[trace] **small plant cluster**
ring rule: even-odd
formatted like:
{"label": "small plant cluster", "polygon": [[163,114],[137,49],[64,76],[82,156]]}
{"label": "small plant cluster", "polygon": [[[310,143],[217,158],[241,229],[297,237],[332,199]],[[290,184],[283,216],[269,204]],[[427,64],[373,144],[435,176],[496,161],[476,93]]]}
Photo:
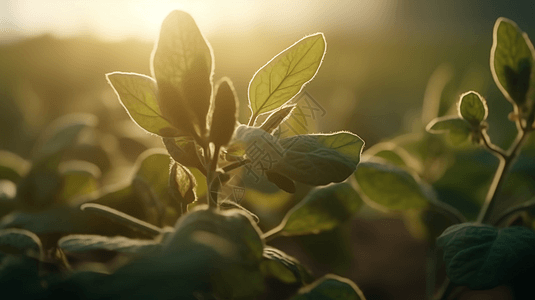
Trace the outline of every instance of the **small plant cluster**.
{"label": "small plant cluster", "polygon": [[[94,130],[96,122],[92,116],[78,115],[64,117],[46,131],[36,146],[31,163],[7,151],[1,155],[0,176],[16,184],[16,193],[0,193],[0,212],[3,217],[0,227],[0,287],[19,298],[148,299],[365,299],[357,285],[348,279],[330,274],[317,279],[298,260],[268,244],[275,237],[313,234],[332,229],[351,219],[365,203],[383,210],[400,212],[425,228],[424,238],[428,239],[431,259],[427,290],[429,298],[449,299],[461,285],[476,290],[512,284],[533,270],[530,266],[534,259],[535,235],[531,226],[509,226],[527,223],[509,219],[535,206],[534,199],[498,212],[495,207],[506,178],[535,124],[535,101],[534,50],[529,38],[511,21],[499,18],[494,29],[494,42],[491,53],[491,70],[497,85],[515,109],[509,117],[517,125],[518,135],[508,151],[493,144],[487,132],[487,103],[481,95],[472,91],[462,94],[458,106],[458,116],[437,117],[426,128],[431,133],[448,132],[454,145],[468,141],[484,148],[498,158],[499,165],[477,219],[473,223],[468,212],[459,212],[436,182],[436,162],[446,155],[442,140],[427,134],[409,142],[403,139],[377,144],[363,153],[364,141],[355,134],[344,131],[326,134],[304,134],[282,137],[275,134],[295,109],[294,99],[319,70],[326,51],[326,43],[322,32],[307,36],[280,53],[256,72],[249,84],[248,99],[251,115],[247,125],[238,122],[238,101],[231,79],[223,78],[213,84],[213,51],[189,14],[174,10],[165,19],[151,59],[151,76],[119,72],[107,74],[107,78],[132,120],[147,132],[160,136],[166,149],[150,149],[138,158],[132,179],[127,185],[96,190],[98,175],[87,162],[65,162],[66,153],[76,146],[81,136]],[[258,228],[259,217],[229,197],[222,199],[222,190],[236,172],[248,173],[254,165],[264,180],[289,193],[296,193],[296,183],[315,187],[287,214],[279,225],[264,233]],[[445,265],[447,276],[442,287],[435,294],[435,276],[441,265]],[[267,115],[266,120],[257,125],[258,117]],[[430,153],[433,145],[443,150]]]}

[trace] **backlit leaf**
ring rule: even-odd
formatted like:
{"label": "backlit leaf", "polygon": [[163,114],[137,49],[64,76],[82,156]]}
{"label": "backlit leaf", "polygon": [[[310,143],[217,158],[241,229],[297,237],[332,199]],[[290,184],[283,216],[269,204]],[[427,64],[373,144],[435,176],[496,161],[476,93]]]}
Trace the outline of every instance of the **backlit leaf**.
{"label": "backlit leaf", "polygon": [[281,224],[274,230],[279,231],[284,235],[291,235],[316,234],[323,231],[330,230],[348,220],[359,210],[362,205],[362,200],[356,191],[347,183],[341,183],[319,188],[313,190],[298,204],[287,213]]}
{"label": "backlit leaf", "polygon": [[61,164],[60,166],[62,182],[58,197],[58,201],[65,202],[80,196],[87,195],[98,190],[98,179],[100,176],[100,171],[98,167],[88,162],[82,161],[69,161],[71,162]]}
{"label": "backlit leaf", "polygon": [[200,31],[192,17],[183,11],[174,10],[166,17],[162,24],[158,41],[153,52],[151,63],[152,73],[157,82],[159,93],[159,106],[164,116],[177,128],[185,131],[194,136],[204,136],[207,125],[207,115],[210,105],[210,100],[212,92],[213,56],[211,48]]}
{"label": "backlit leaf", "polygon": [[4,150],[0,150],[0,180],[8,180],[17,183],[28,171],[30,167],[30,163],[21,157],[13,153]]}
{"label": "backlit leaf", "polygon": [[350,280],[336,275],[328,274],[314,282],[310,285],[305,287],[300,290],[298,295],[290,299],[293,300],[332,300],[338,299],[353,300],[366,300],[362,292],[355,283]]}
{"label": "backlit leaf", "polygon": [[360,192],[369,200],[385,208],[394,210],[423,208],[427,206],[429,202],[427,193],[417,177],[402,168],[376,160],[372,161],[366,161],[360,163],[355,173],[355,177],[360,188]]}
{"label": "backlit leaf", "polygon": [[495,24],[493,34],[493,42],[490,63],[493,76],[495,82],[509,102],[522,106],[526,101],[527,96],[533,71],[534,53],[533,45],[526,34],[511,20],[504,18],[499,18]]}
{"label": "backlit leaf", "polygon": [[133,121],[146,131],[162,136],[176,136],[181,135],[179,131],[171,125],[169,121],[163,116],[158,103],[158,88],[154,79],[144,75],[133,73],[114,72],[106,75],[109,83],[113,88],[117,95],[121,103],[126,110]]}
{"label": "backlit leaf", "polygon": [[295,181],[312,185],[323,185],[335,182],[342,182],[354,172],[356,167],[360,160],[360,155],[365,142],[355,134],[348,132],[337,132],[339,133],[325,134],[299,135],[281,139],[279,142],[283,150],[272,155],[271,159],[275,160],[272,170],[281,174]]}
{"label": "backlit leaf", "polygon": [[474,91],[470,91],[461,95],[459,106],[459,113],[461,117],[469,123],[473,125],[477,126],[488,117],[488,108],[485,99],[480,95]]}
{"label": "backlit leaf", "polygon": [[523,227],[509,227],[500,229],[487,225],[464,223],[448,227],[437,240],[437,245],[443,249],[447,275],[454,284],[467,286],[472,289],[490,289],[497,286],[511,283],[517,277],[530,268],[535,264],[535,232]]}
{"label": "backlit leaf", "polygon": [[218,85],[214,101],[214,105],[211,124],[210,127],[210,141],[219,146],[228,144],[233,134],[237,124],[238,110],[238,100],[232,82],[227,78],[223,78]]}
{"label": "backlit leaf", "polygon": [[169,179],[169,193],[173,200],[181,204],[186,205],[195,201],[197,197],[195,192],[196,184],[196,180],[190,170],[179,164],[175,162],[172,166]]}
{"label": "backlit leaf", "polygon": [[58,241],[58,246],[64,250],[73,253],[81,253],[96,250],[105,250],[133,254],[142,254],[158,250],[161,246],[161,244],[153,240],[147,240],[133,239],[121,236],[109,237],[97,235],[69,235],[62,238]]}
{"label": "backlit leaf", "polygon": [[455,116],[446,116],[433,119],[427,126],[426,130],[431,133],[436,134],[440,133],[449,132],[449,138],[453,145],[458,145],[466,141],[470,135],[471,131],[471,127],[469,123],[463,119]]}
{"label": "backlit leaf", "polygon": [[249,85],[248,91],[250,107],[254,118],[258,115],[272,111],[285,104],[300,92],[305,84],[312,80],[321,65],[326,49],[326,43],[322,33],[316,33],[300,40],[276,56],[260,69],[255,74]]}
{"label": "backlit leaf", "polygon": [[169,201],[168,187],[169,179],[169,172],[170,158],[164,149],[150,149],[141,154],[136,163],[136,171],[134,176],[134,180],[141,180],[146,183],[157,198],[162,203],[168,203]]}

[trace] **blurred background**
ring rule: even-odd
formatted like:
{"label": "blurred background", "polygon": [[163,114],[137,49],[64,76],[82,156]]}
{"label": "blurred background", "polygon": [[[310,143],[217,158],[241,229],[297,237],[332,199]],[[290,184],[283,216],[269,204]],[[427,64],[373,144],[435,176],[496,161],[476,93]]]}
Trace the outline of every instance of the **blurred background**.
{"label": "blurred background", "polygon": [[[511,108],[494,84],[489,66],[493,24],[501,16],[511,19],[533,38],[535,34],[535,4],[532,0],[520,1],[459,0],[439,1],[412,0],[278,1],[126,1],[2,0],[0,4],[0,148],[28,158],[41,131],[53,120],[68,113],[87,112],[98,115],[104,148],[122,150],[124,164],[115,163],[116,168],[105,178],[108,183],[119,181],[123,168],[129,168],[141,152],[150,147],[161,147],[161,141],[145,133],[131,122],[103,75],[114,71],[135,72],[150,75],[149,59],[161,22],[172,9],[181,9],[190,13],[212,46],[215,58],[215,80],[227,75],[234,82],[241,104],[240,120],[245,123],[248,118],[247,86],[254,73],[270,59],[305,35],[321,31],[327,39],[327,54],[315,79],[305,87],[306,94],[319,105],[324,113],[313,120],[319,131],[351,130],[366,140],[366,148],[399,135],[422,130],[433,117],[447,113],[463,91],[476,90],[488,100],[490,135],[503,148],[514,138],[514,126],[506,120]],[[366,287],[370,299],[385,299],[395,294],[404,299],[423,298],[424,261],[425,251],[421,243],[416,243],[395,219],[378,222],[352,224],[352,236],[359,241],[352,252],[339,251],[316,267],[319,271],[336,270]],[[352,267],[340,267],[346,263],[348,256]],[[304,237],[300,243],[316,243]],[[408,272],[389,272],[400,268]],[[391,250],[397,248],[398,258]],[[344,229],[334,234],[344,235]]]}

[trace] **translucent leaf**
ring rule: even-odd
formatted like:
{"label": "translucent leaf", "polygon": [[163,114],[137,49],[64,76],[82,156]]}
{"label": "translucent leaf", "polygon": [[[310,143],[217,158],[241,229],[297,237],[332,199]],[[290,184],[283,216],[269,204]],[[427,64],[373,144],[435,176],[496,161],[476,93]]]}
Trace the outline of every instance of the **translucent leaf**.
{"label": "translucent leaf", "polygon": [[328,274],[314,282],[310,285],[303,288],[298,292],[300,293],[290,300],[314,300],[318,299],[327,300],[334,299],[357,300],[366,300],[362,292],[355,283],[350,280],[336,275]]}
{"label": "translucent leaf", "polygon": [[428,198],[430,197],[421,184],[416,176],[399,167],[376,160],[360,163],[355,173],[355,177],[359,185],[361,194],[374,203],[386,208],[394,210],[407,209],[415,209],[427,207],[429,202]]}
{"label": "translucent leaf", "polygon": [[97,191],[98,187],[98,179],[100,176],[100,171],[97,166],[85,161],[70,161],[68,164],[63,162],[60,166],[62,182],[58,197],[59,197],[58,201],[62,202],[66,202],[69,200],[74,199],[80,196],[87,195]]}
{"label": "translucent leaf", "polygon": [[190,170],[179,164],[175,162],[172,166],[169,179],[169,193],[174,201],[186,205],[195,201],[197,197],[195,191],[196,185],[196,180]]}
{"label": "translucent leaf", "polygon": [[471,289],[490,289],[497,286],[511,283],[518,276],[522,276],[523,272],[531,268],[535,262],[535,232],[523,227],[510,227],[500,229],[487,225],[467,223],[450,226],[437,240],[437,245],[443,249],[447,275],[454,284],[467,286]]}
{"label": "translucent leaf", "polygon": [[295,108],[297,104],[292,104],[294,105],[289,105],[282,107],[271,114],[265,120],[260,127],[263,130],[271,134],[273,134],[285,120],[289,118],[292,112]]}
{"label": "translucent leaf", "polygon": [[30,168],[30,163],[21,157],[13,153],[4,150],[0,150],[0,180],[8,180],[16,183],[27,173]]}
{"label": "translucent leaf", "polygon": [[494,80],[508,101],[514,104],[521,106],[525,103],[530,85],[530,81],[533,73],[534,51],[533,46],[527,35],[511,20],[504,18],[499,18],[495,24],[493,34],[493,43],[491,53],[490,65]]}
{"label": "translucent leaf", "polygon": [[360,160],[360,155],[364,145],[364,141],[354,134],[349,132],[337,132],[339,133],[325,134],[299,135],[282,139],[279,142],[283,150],[281,154],[277,152],[278,156],[273,156],[272,159],[276,160],[271,170],[279,173],[295,181],[312,185],[323,185],[335,182],[342,182],[354,172],[356,167]]}
{"label": "translucent leaf", "polygon": [[258,115],[272,111],[278,108],[286,103],[298,94],[306,83],[313,79],[321,64],[326,50],[326,43],[322,33],[316,33],[300,40],[276,56],[260,69],[255,74],[249,85],[248,91],[250,107],[253,115],[254,120]]}
{"label": "translucent leaf", "polygon": [[14,228],[10,229],[6,229],[0,230],[0,254],[21,254],[28,255],[32,257],[40,258],[43,250],[41,242],[38,236],[32,232],[22,229],[17,229]]}
{"label": "translucent leaf", "polygon": [[431,133],[436,134],[440,133],[449,132],[449,138],[453,145],[458,145],[466,141],[470,135],[472,129],[469,123],[463,119],[453,116],[446,116],[433,119],[427,126],[426,130]]}
{"label": "translucent leaf", "polygon": [[147,240],[133,239],[121,236],[109,237],[97,235],[69,235],[61,238],[58,242],[58,246],[64,250],[73,253],[82,253],[94,250],[105,250],[133,254],[143,254],[158,250],[161,246],[161,244],[153,240]]}
{"label": "translucent leaf", "polygon": [[219,146],[228,144],[231,139],[237,124],[238,112],[238,100],[232,82],[227,78],[223,78],[217,86],[217,90],[214,101],[214,105],[211,124],[210,127],[210,141]]}
{"label": "translucent leaf", "polygon": [[359,210],[362,205],[362,200],[356,191],[347,183],[341,183],[319,188],[313,190],[297,205],[288,212],[281,223],[274,231],[280,231],[284,235],[291,235],[316,234],[323,231],[330,230],[348,220]]}
{"label": "translucent leaf", "polygon": [[477,126],[487,118],[488,114],[488,108],[485,99],[480,95],[474,91],[470,91],[461,95],[459,106],[459,115],[470,124]]}
{"label": "translucent leaf", "polygon": [[204,137],[207,125],[207,115],[210,105],[212,90],[213,62],[213,56],[211,48],[201,33],[194,20],[189,14],[175,9],[166,17],[162,24],[159,38],[154,50],[151,65],[152,73],[157,82],[159,93],[159,106],[164,116],[177,128],[197,137]]}
{"label": "translucent leaf", "polygon": [[106,75],[109,83],[113,88],[123,106],[126,110],[133,121],[146,131],[162,136],[177,136],[181,135],[179,131],[171,125],[167,119],[163,116],[158,104],[158,89],[154,79],[144,75],[133,73],[112,72]]}
{"label": "translucent leaf", "polygon": [[264,275],[276,278],[281,281],[287,284],[292,284],[294,283],[303,284],[312,282],[312,277],[308,270],[296,259],[280,250],[266,245],[263,252],[263,260],[261,265],[261,269]]}
{"label": "translucent leaf", "polygon": [[164,138],[162,139],[168,151],[170,156],[176,161],[184,166],[188,167],[192,167],[205,172],[205,168],[202,162],[201,162],[197,153],[198,149],[194,139],[190,137],[181,137],[179,138]]}

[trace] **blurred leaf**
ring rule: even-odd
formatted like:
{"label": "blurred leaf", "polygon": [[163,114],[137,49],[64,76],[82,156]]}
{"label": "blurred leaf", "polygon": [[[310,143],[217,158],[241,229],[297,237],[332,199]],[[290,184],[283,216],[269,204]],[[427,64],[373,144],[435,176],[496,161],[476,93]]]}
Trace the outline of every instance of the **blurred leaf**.
{"label": "blurred leaf", "polygon": [[491,226],[473,223],[464,223],[449,227],[437,240],[437,245],[443,248],[447,275],[454,284],[467,286],[471,289],[490,289],[497,286],[511,283],[515,278],[531,268],[535,263],[535,232],[523,227],[511,227],[499,229]]}
{"label": "blurred leaf", "polygon": [[289,118],[292,112],[296,107],[296,104],[292,104],[294,105],[290,105],[284,106],[270,114],[262,124],[260,128],[270,134],[272,134],[278,129],[281,124],[282,123]]}
{"label": "blurred leaf", "polygon": [[42,245],[39,237],[35,234],[27,230],[21,229],[2,229],[0,232],[0,258],[2,253],[7,254],[21,254],[28,255],[35,258],[40,258],[43,253]]}
{"label": "blurred leaf", "polygon": [[[58,198],[62,183],[62,179],[61,176],[56,168],[50,169],[51,166],[47,164],[48,160],[39,164],[34,164],[28,174],[18,183],[16,197],[19,204],[26,210],[33,211],[44,209],[54,204]],[[57,167],[60,161],[55,159],[52,163]]]}
{"label": "blurred leaf", "polygon": [[2,150],[0,150],[0,180],[9,180],[16,183],[27,173],[30,168],[30,163],[14,153]]}
{"label": "blurred leaf", "polygon": [[453,116],[446,116],[433,119],[427,126],[426,129],[429,132],[435,134],[449,132],[449,138],[453,145],[458,145],[466,141],[470,135],[471,131],[471,127],[469,123],[463,119]]}
{"label": "blurred leaf", "polygon": [[279,231],[284,235],[291,235],[316,234],[322,231],[330,230],[348,220],[359,210],[362,205],[362,201],[357,192],[347,183],[340,183],[314,189],[297,205],[288,212],[279,226],[272,231],[274,232]]}
{"label": "blurred leaf", "polygon": [[299,294],[290,300],[328,300],[332,299],[361,300],[366,300],[362,292],[355,283],[348,279],[336,275],[328,274],[309,285],[300,290]]}
{"label": "blurred leaf", "polygon": [[80,161],[71,161],[67,164],[63,163],[60,167],[61,171],[61,177],[62,181],[60,190],[58,196],[58,201],[63,203],[83,195],[87,195],[98,190],[98,182],[97,178],[100,177],[100,171],[98,167],[88,162]]}
{"label": "blurred leaf", "polygon": [[145,75],[133,73],[114,72],[106,75],[108,81],[113,88],[122,105],[126,110],[133,121],[142,128],[147,131],[162,136],[178,136],[182,134],[171,125],[167,119],[162,116],[162,113],[158,105],[158,89],[155,80]]}
{"label": "blurred leaf", "polygon": [[276,56],[260,69],[255,74],[249,85],[248,91],[250,107],[254,118],[257,116],[274,110],[285,104],[301,91],[304,85],[313,79],[321,64],[326,50],[326,44],[325,39],[322,33],[317,33],[303,38]]}
{"label": "blurred leaf", "polygon": [[426,192],[416,176],[403,169],[395,166],[378,161],[368,161],[360,163],[355,173],[355,177],[360,188],[360,192],[368,199],[374,203],[393,210],[404,209],[412,209],[423,208],[427,206],[429,201]]}
{"label": "blurred leaf", "polygon": [[504,18],[498,18],[495,24],[493,34],[493,43],[491,51],[491,71],[495,82],[509,102],[521,106],[525,104],[528,91],[530,88],[530,78],[533,72],[534,51],[533,46],[527,35],[511,20]]}
{"label": "blurred leaf", "polygon": [[264,276],[271,276],[287,284],[291,284],[296,283],[301,285],[312,282],[312,277],[308,270],[297,260],[293,257],[288,255],[280,250],[266,245],[263,252],[263,260],[261,264],[261,269]]}
{"label": "blurred leaf", "polygon": [[150,149],[142,153],[138,158],[135,168],[135,174],[134,178],[145,182],[157,198],[162,203],[166,204],[170,202],[168,190],[170,158],[164,149]]}
{"label": "blurred leaf", "polygon": [[219,201],[220,209],[224,210],[233,209],[238,209],[246,213],[258,224],[260,220],[257,215],[256,215],[244,207],[237,203],[232,200],[230,200],[224,199],[226,200]]}
{"label": "blurred leaf", "polygon": [[230,141],[234,132],[237,123],[238,113],[239,112],[238,107],[239,104],[233,84],[228,78],[223,78],[217,86],[216,91],[217,91],[214,100],[214,105],[211,124],[210,127],[210,141],[218,146],[227,145]]}
{"label": "blurred leaf", "polygon": [[181,204],[186,205],[195,201],[197,197],[195,193],[196,184],[196,180],[190,170],[176,162],[172,165],[169,180],[169,193],[172,199],[177,202]]}
{"label": "blurred leaf", "polygon": [[295,184],[292,180],[287,177],[276,172],[270,171],[266,171],[265,173],[268,180],[273,183],[279,188],[283,190],[288,193],[295,193],[296,189]]}
{"label": "blurred leaf", "polygon": [[69,235],[61,238],[58,242],[58,246],[64,250],[73,253],[73,252],[80,253],[96,250],[105,250],[133,254],[143,254],[155,251],[161,247],[161,244],[155,241],[151,240],[130,239],[122,236],[108,237],[97,235]]}
{"label": "blurred leaf", "polygon": [[175,255],[186,247],[195,247],[195,245],[204,245],[218,252],[218,258],[214,260],[215,266],[211,267],[210,275],[216,294],[225,299],[231,298],[253,297],[263,290],[263,278],[259,268],[262,259],[264,243],[260,235],[260,230],[251,218],[245,213],[239,210],[230,210],[219,212],[204,209],[191,212],[181,217],[175,226],[176,230],[168,239],[163,251],[164,255]]}
{"label": "blurred leaf", "polygon": [[166,17],[162,24],[158,41],[153,52],[151,64],[151,69],[159,90],[159,106],[163,114],[174,126],[189,135],[205,137],[207,115],[210,105],[210,100],[212,92],[213,56],[211,48],[200,31],[192,17],[183,11],[174,10]]}
{"label": "blurred leaf", "polygon": [[[68,148],[73,146],[77,140],[81,131],[89,127],[95,127],[98,119],[94,116],[89,114],[70,114],[57,119],[50,125],[40,137],[34,150],[33,161],[36,163],[40,163],[44,160],[50,160],[51,158],[62,154],[62,152]],[[49,168],[55,168],[57,165],[52,164]]]}
{"label": "blurred leaf", "polygon": [[477,92],[471,91],[461,95],[459,106],[459,115],[465,120],[472,125],[478,126],[482,122],[487,119],[488,113],[488,108],[485,99],[480,95]]}
{"label": "blurred leaf", "polygon": [[356,167],[360,160],[360,155],[365,142],[355,134],[348,132],[337,132],[339,133],[325,134],[301,135],[285,138],[280,140],[284,155],[274,165],[272,170],[299,182],[312,185],[323,185],[334,182],[342,182],[354,172]]}

